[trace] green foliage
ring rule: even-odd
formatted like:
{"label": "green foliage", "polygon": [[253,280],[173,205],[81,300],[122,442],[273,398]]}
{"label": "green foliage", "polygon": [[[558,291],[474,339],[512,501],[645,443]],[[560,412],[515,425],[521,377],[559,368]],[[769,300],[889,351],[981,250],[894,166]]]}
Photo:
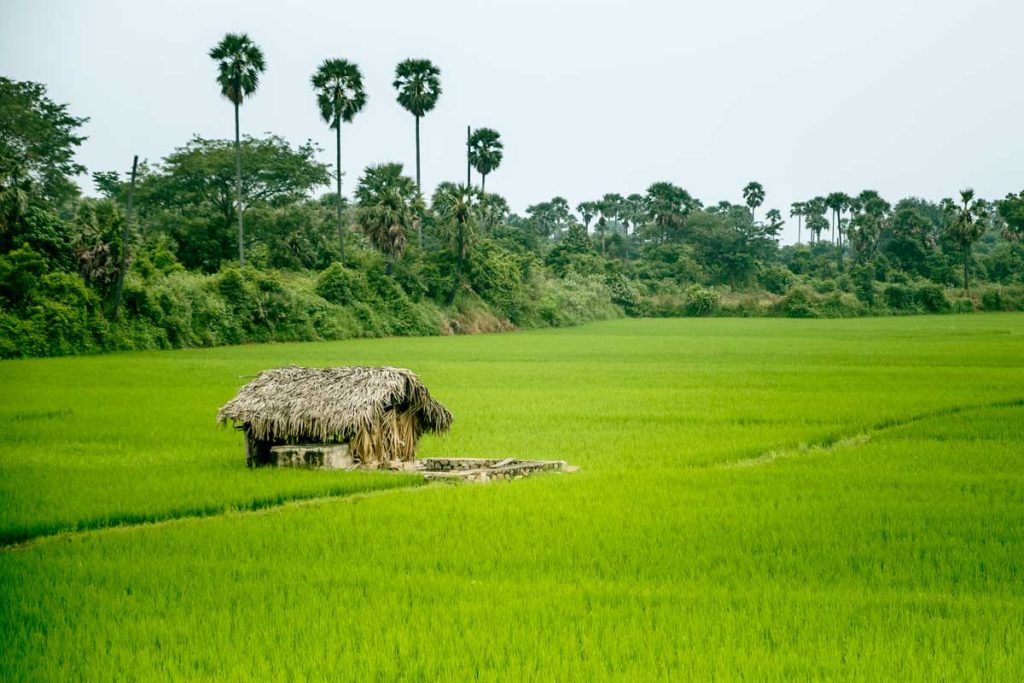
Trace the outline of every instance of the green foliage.
{"label": "green foliage", "polygon": [[883,291],[883,299],[885,304],[893,311],[899,313],[908,313],[917,311],[917,293],[914,288],[907,285],[893,284],[885,287]]}
{"label": "green foliage", "polygon": [[790,289],[788,293],[772,307],[772,312],[785,317],[796,318],[815,318],[820,316],[816,307],[817,298],[806,286],[797,286]]}
{"label": "green foliage", "polygon": [[775,265],[761,269],[758,274],[758,278],[764,289],[771,293],[780,295],[784,294],[795,281],[792,271],[781,266]]}
{"label": "green foliage", "polygon": [[[176,257],[188,268],[214,272],[223,263],[237,259],[234,192],[235,182],[235,156],[233,142],[195,137],[187,145],[172,152],[157,170],[142,177],[139,183],[138,196],[140,219],[152,225],[152,231],[169,236],[176,246]],[[242,194],[248,210],[283,208],[305,201],[312,190],[328,182],[327,166],[316,160],[318,148],[310,142],[293,149],[283,138],[271,135],[265,138],[242,137],[241,153],[245,161],[242,170]],[[268,239],[267,244],[277,249],[286,241],[286,235]],[[320,239],[314,238],[314,246],[303,245],[294,250],[299,253],[317,249]],[[249,234],[246,238],[252,242],[260,236]],[[278,227],[265,232],[282,232]]]}
{"label": "green foliage", "polygon": [[692,285],[686,289],[685,296],[685,312],[687,316],[709,316],[714,314],[719,308],[719,298],[716,292],[696,285]]}
{"label": "green foliage", "polygon": [[950,311],[952,306],[948,299],[946,298],[944,288],[939,285],[926,283],[919,286],[917,290],[917,299],[922,308],[929,313],[945,313]]}
{"label": "green foliage", "polygon": [[6,232],[22,220],[29,207],[57,208],[80,193],[73,177],[85,171],[85,167],[74,161],[75,150],[86,139],[76,132],[89,119],[71,116],[67,111],[67,105],[58,104],[49,99],[45,86],[38,83],[17,81],[0,76],[0,188],[0,225]]}

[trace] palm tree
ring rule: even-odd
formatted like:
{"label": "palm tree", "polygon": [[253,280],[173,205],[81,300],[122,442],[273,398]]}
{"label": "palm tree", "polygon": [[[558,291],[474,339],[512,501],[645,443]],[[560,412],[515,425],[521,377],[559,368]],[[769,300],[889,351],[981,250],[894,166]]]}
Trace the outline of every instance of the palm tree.
{"label": "palm tree", "polygon": [[337,215],[340,259],[344,263],[344,233],[341,170],[341,146],[340,125],[342,121],[351,122],[355,115],[365,106],[367,98],[363,86],[361,73],[357,65],[344,59],[326,59],[312,76],[311,82],[317,96],[317,100],[322,119],[336,131],[336,173]]}
{"label": "palm tree", "polygon": [[477,211],[480,195],[476,189],[466,185],[460,185],[449,182],[444,182],[438,185],[432,198],[432,208],[439,219],[439,224],[444,234],[454,245],[456,256],[456,268],[453,281],[453,286],[446,304],[451,306],[462,284],[462,272],[474,234],[474,228],[477,218]]}
{"label": "palm tree", "polygon": [[963,249],[963,261],[964,291],[969,293],[969,264],[973,244],[984,234],[985,227],[982,219],[986,216],[984,204],[979,200],[975,200],[975,191],[969,188],[960,191],[960,206],[956,205],[950,200],[944,200],[943,205],[948,218],[947,230],[955,243]]}
{"label": "palm tree", "polygon": [[236,181],[235,186],[235,196],[238,218],[238,233],[239,263],[244,266],[244,243],[243,210],[241,191],[241,164],[240,141],[239,108],[244,99],[255,92],[259,84],[259,78],[266,68],[264,56],[260,48],[245,34],[228,33],[209,53],[210,57],[218,62],[218,72],[217,81],[221,88],[221,94],[234,104]]}
{"label": "palm tree", "polygon": [[601,214],[601,218],[598,223],[601,239],[601,244],[602,256],[606,256],[606,244],[607,222],[610,220],[615,221],[620,220],[622,211],[623,198],[620,194],[614,193],[609,193],[604,195],[597,205],[598,210]]}
{"label": "palm tree", "polygon": [[840,222],[841,214],[847,207],[849,203],[849,198],[844,192],[831,192],[825,199],[825,204],[827,208],[831,210],[833,214],[832,221],[832,241],[836,243],[836,232],[839,228],[840,245],[842,238],[842,233],[840,227]]}
{"label": "palm tree", "polygon": [[765,191],[762,185],[756,181],[752,181],[743,188],[743,196],[745,201],[751,212],[752,222],[754,219],[754,213],[756,208],[762,205],[765,198]]}
{"label": "palm tree", "polygon": [[805,203],[805,215],[807,219],[808,228],[812,235],[811,243],[819,242],[821,233],[825,228],[829,227],[828,221],[824,215],[827,210],[825,203],[825,198],[818,196]]}
{"label": "palm tree", "polygon": [[[420,118],[435,107],[438,99],[442,92],[440,81],[440,70],[428,59],[407,59],[397,65],[393,85],[398,92],[397,101],[401,106],[414,115],[415,119],[416,159],[416,187],[421,190],[420,153]],[[419,241],[422,245],[422,235]]]}
{"label": "palm tree", "polygon": [[797,244],[801,244],[802,228],[802,220],[806,213],[806,205],[802,202],[795,202],[791,204],[790,215],[792,217],[797,217],[798,221],[798,240]]}
{"label": "palm tree", "polygon": [[482,176],[481,190],[485,191],[486,176],[499,167],[503,157],[503,146],[498,132],[488,128],[480,128],[473,131],[469,139],[469,161]]}
{"label": "palm tree", "polygon": [[388,258],[387,272],[391,274],[394,261],[403,254],[407,243],[407,231],[412,228],[420,206],[420,196],[413,180],[402,174],[402,165],[398,163],[386,163],[367,168],[356,189],[357,208],[355,214],[356,224],[361,228],[375,248]]}
{"label": "palm tree", "polygon": [[598,210],[597,202],[586,201],[578,203],[576,210],[580,215],[583,221],[584,227],[589,230],[589,225]]}

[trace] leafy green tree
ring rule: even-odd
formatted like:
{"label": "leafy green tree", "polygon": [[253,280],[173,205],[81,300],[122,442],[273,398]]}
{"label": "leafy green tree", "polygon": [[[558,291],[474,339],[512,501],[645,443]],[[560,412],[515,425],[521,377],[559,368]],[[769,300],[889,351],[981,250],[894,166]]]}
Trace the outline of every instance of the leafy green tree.
{"label": "leafy green tree", "polygon": [[73,178],[86,169],[74,160],[75,151],[84,139],[77,131],[89,119],[70,115],[66,105],[56,103],[48,98],[45,86],[32,82],[22,82],[0,77],[0,220],[7,229],[27,212],[30,204],[54,209],[80,194]]}
{"label": "leafy green tree", "polygon": [[997,209],[999,216],[1006,222],[1008,236],[1013,239],[1024,239],[1024,190],[1017,195],[1010,193],[1004,199],[997,202]]}
{"label": "leafy green tree", "polygon": [[367,99],[363,85],[361,73],[357,65],[344,59],[326,59],[320,66],[311,78],[312,85],[317,95],[317,102],[322,118],[336,133],[336,163],[335,172],[337,203],[337,224],[340,260],[344,262],[345,233],[342,209],[341,135],[340,130],[341,122],[350,123],[354,117],[365,105]]}
{"label": "leafy green tree", "polygon": [[763,187],[759,182],[752,181],[743,188],[743,196],[745,201],[751,212],[752,220],[755,220],[755,210],[762,205],[765,198],[765,191]]}
{"label": "leafy green tree", "polygon": [[[196,137],[183,147],[176,149],[154,170],[141,177],[136,194],[137,217],[148,232],[163,232],[175,240],[177,257],[186,267],[215,271],[229,258],[232,248],[231,229],[237,206],[234,200],[236,185],[233,142],[225,140],[212,140]],[[293,149],[283,138],[274,136],[258,139],[245,136],[240,143],[247,161],[243,169],[241,188],[249,207],[280,207],[306,199],[312,190],[329,182],[328,167],[316,160],[318,148],[310,142]]]}
{"label": "leafy green tree", "polygon": [[481,175],[481,191],[485,191],[486,176],[498,168],[503,158],[503,144],[500,139],[500,134],[495,130],[488,128],[480,128],[473,131],[469,139],[469,160],[472,165]]}
{"label": "leafy green tree", "polygon": [[[420,156],[420,118],[434,108],[442,91],[440,81],[440,70],[429,59],[407,59],[397,65],[393,85],[398,91],[397,102],[415,116],[416,166],[416,188],[421,189]],[[422,246],[422,238],[420,234],[420,243]]]}
{"label": "leafy green tree", "polygon": [[476,189],[466,185],[460,185],[449,182],[442,182],[436,189],[431,202],[433,212],[437,215],[442,233],[453,247],[455,253],[456,263],[452,289],[447,300],[447,305],[451,306],[459,290],[463,285],[463,275],[470,247],[475,236],[475,227],[478,219],[477,212],[480,194]]}
{"label": "leafy green tree", "polygon": [[395,260],[402,255],[407,244],[407,232],[412,229],[414,221],[421,207],[420,195],[412,179],[402,174],[402,165],[397,163],[386,163],[367,168],[359,182],[356,192],[357,206],[354,219],[374,247],[388,258],[388,273],[390,274]]}
{"label": "leafy green tree", "polygon": [[965,292],[969,292],[969,263],[973,246],[981,237],[984,233],[985,227],[983,220],[986,216],[985,205],[975,197],[974,189],[967,188],[960,192],[960,203],[956,204],[951,200],[945,200],[944,205],[947,217],[947,233],[963,252],[963,279]]}
{"label": "leafy green tree", "polygon": [[239,263],[244,266],[244,242],[241,155],[239,116],[239,108],[245,98],[250,96],[258,89],[260,75],[266,70],[265,60],[261,49],[245,34],[228,33],[209,53],[210,57],[218,62],[218,72],[217,81],[221,88],[222,95],[233,103],[234,111],[235,133],[235,164],[236,168],[235,199],[237,206]]}

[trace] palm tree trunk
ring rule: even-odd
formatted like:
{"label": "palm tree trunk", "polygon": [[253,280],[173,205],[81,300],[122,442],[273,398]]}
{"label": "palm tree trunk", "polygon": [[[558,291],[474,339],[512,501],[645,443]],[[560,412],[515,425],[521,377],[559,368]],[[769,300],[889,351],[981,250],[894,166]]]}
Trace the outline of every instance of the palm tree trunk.
{"label": "palm tree trunk", "polygon": [[797,244],[799,245],[801,243],[802,227],[802,216],[798,215],[798,240]]}
{"label": "palm tree trunk", "polygon": [[970,251],[970,247],[966,246],[964,252],[963,270],[964,272],[964,289],[965,293],[969,293],[969,282],[968,278],[969,274],[968,265]]}
{"label": "palm tree trunk", "polygon": [[421,190],[421,178],[420,155],[420,117],[415,115],[415,131],[416,153],[416,176],[417,190]]}
{"label": "palm tree trunk", "polygon": [[[416,150],[416,174],[417,190],[421,193],[421,175],[420,152],[420,116],[415,116]],[[422,229],[421,220],[416,220],[417,236],[417,243],[421,249],[423,245],[422,236]]]}
{"label": "palm tree trunk", "polygon": [[339,252],[341,263],[344,264],[344,230],[343,217],[342,194],[341,167],[340,117],[335,118],[336,136],[336,174],[337,206],[337,217],[339,241]]}
{"label": "palm tree trunk", "polygon": [[448,298],[447,305],[450,307],[453,303],[461,284],[463,263],[465,256],[465,246],[464,225],[460,223],[458,229],[457,236],[457,254],[456,269],[453,281],[453,286]]}
{"label": "palm tree trunk", "polygon": [[236,101],[234,105],[235,133],[235,151],[236,173],[235,186],[236,202],[238,217],[238,238],[239,260],[240,266],[244,266],[244,239],[243,216],[241,193],[241,167],[240,144],[239,105]]}
{"label": "palm tree trunk", "polygon": [[486,180],[486,174],[481,174],[482,179],[481,186],[481,193],[485,192]]}

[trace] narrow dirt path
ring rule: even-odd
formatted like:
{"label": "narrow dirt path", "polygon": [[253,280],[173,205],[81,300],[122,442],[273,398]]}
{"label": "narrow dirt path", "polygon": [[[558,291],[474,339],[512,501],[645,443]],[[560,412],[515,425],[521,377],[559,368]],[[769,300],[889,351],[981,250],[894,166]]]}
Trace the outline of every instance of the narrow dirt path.
{"label": "narrow dirt path", "polygon": [[780,459],[812,454],[830,452],[838,449],[863,445],[880,435],[892,430],[922,421],[978,410],[1017,407],[1024,407],[1024,398],[1019,398],[976,404],[965,404],[930,410],[903,418],[894,418],[882,421],[858,432],[841,435],[828,436],[811,442],[766,451],[753,457],[711,465],[708,469],[733,469],[758,466],[768,464]]}
{"label": "narrow dirt path", "polygon": [[445,483],[422,483],[414,480],[407,485],[361,491],[306,497],[297,497],[277,503],[246,508],[225,508],[218,511],[186,513],[149,521],[121,523],[82,529],[73,529],[41,534],[25,540],[0,546],[0,553],[27,549],[42,545],[93,537],[150,529],[229,518],[241,518],[273,514],[293,509],[312,507],[329,503],[354,503],[391,493],[419,491],[450,485]]}

